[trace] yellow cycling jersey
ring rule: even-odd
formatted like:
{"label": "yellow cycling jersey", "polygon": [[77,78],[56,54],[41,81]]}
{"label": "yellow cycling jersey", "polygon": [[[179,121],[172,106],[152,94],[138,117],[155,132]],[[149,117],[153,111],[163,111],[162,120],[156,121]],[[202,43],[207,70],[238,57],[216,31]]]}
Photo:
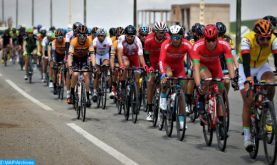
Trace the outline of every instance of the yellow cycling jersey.
{"label": "yellow cycling jersey", "polygon": [[272,34],[271,37],[270,41],[269,46],[265,47],[261,47],[257,42],[256,35],[256,33],[252,31],[248,33],[242,38],[241,44],[241,48],[240,61],[242,61],[242,55],[246,53],[249,53],[251,58],[250,62],[250,66],[251,68],[255,68],[259,67],[265,63],[267,62],[269,56],[273,53],[277,53],[277,41],[276,36]]}

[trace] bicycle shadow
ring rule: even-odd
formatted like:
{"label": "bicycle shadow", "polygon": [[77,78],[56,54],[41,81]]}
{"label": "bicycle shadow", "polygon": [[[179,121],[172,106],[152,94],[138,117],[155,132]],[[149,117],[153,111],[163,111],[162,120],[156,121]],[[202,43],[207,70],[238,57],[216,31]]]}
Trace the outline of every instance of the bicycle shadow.
{"label": "bicycle shadow", "polygon": [[261,163],[267,164],[267,162],[265,156],[261,155],[259,155],[255,158],[257,159],[251,159],[249,155],[243,155],[239,157],[246,163],[251,164],[260,162]]}

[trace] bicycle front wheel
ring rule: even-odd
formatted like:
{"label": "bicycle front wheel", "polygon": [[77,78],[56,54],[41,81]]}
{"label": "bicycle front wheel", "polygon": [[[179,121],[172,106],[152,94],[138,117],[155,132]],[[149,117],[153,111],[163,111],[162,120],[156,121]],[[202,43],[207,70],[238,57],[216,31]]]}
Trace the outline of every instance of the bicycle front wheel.
{"label": "bicycle front wheel", "polygon": [[[176,114],[176,124],[177,136],[180,141],[182,141],[184,139],[186,130],[186,116],[184,112],[185,103],[184,99],[183,94],[178,95],[175,99],[175,106],[174,106]],[[181,106],[183,109],[183,113],[180,112],[181,108],[180,110]]]}
{"label": "bicycle front wheel", "polygon": [[167,106],[167,109],[165,113],[167,114],[165,114],[165,118],[164,122],[166,133],[168,137],[171,137],[173,129],[173,117],[174,119],[173,114],[173,107],[171,107],[171,103],[170,102]]}
{"label": "bicycle front wheel", "polygon": [[137,121],[139,110],[139,104],[138,95],[138,91],[135,83],[132,85],[131,86],[130,92],[131,106],[130,104],[132,111],[132,119],[133,123],[136,123]]}
{"label": "bicycle front wheel", "polygon": [[84,123],[86,116],[86,94],[85,85],[82,81],[81,86],[81,104],[80,102],[81,106],[81,112],[82,120]]}
{"label": "bicycle front wheel", "polygon": [[101,88],[102,93],[101,98],[102,96],[101,100],[101,104],[103,111],[106,107],[107,94],[108,84],[106,80],[105,81],[105,76],[102,72],[103,77],[102,75]]}
{"label": "bicycle front wheel", "polygon": [[226,146],[228,135],[227,136],[228,128],[228,124],[227,126],[229,119],[227,118],[229,118],[226,112],[225,105],[222,97],[221,96],[217,96],[216,105],[216,111],[218,115],[217,119],[216,128],[217,141],[219,150],[223,151],[224,152],[226,148]]}
{"label": "bicycle front wheel", "polygon": [[263,108],[264,108],[263,113],[264,111],[262,126],[264,130],[263,131],[263,136],[262,134],[263,139],[265,154],[267,160],[269,165],[274,165],[276,161],[277,145],[277,129],[276,116],[274,107],[273,102],[270,101],[265,104]]}

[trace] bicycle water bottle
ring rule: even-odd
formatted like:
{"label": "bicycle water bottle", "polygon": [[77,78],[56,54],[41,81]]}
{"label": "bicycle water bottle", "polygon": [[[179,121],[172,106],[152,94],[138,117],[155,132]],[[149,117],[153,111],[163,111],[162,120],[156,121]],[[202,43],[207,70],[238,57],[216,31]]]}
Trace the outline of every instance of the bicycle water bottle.
{"label": "bicycle water bottle", "polygon": [[171,107],[174,107],[175,97],[176,97],[176,93],[172,93],[170,97],[171,99],[171,105],[170,103]]}

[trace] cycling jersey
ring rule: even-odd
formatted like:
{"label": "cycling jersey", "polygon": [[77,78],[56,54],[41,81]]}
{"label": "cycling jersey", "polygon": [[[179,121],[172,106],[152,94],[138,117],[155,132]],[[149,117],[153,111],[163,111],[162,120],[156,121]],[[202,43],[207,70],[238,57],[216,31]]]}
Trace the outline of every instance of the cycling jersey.
{"label": "cycling jersey", "polygon": [[142,44],[140,40],[136,35],[134,41],[134,42],[130,44],[125,40],[125,35],[123,35],[119,37],[118,42],[118,49],[123,49],[123,59],[128,59],[130,63],[130,67],[134,67],[132,66],[139,67],[140,65],[139,56],[141,56],[143,55],[143,51]]}
{"label": "cycling jersey", "polygon": [[277,41],[276,36],[272,34],[271,37],[271,39],[269,43],[269,46],[265,47],[261,47],[257,42],[256,35],[256,33],[252,31],[248,33],[242,38],[241,45],[241,50],[240,61],[242,61],[242,56],[243,54],[247,54],[249,53],[251,57],[250,60],[250,67],[253,68],[259,67],[265,63],[267,62],[268,58],[271,54],[272,53],[277,53]]}
{"label": "cycling jersey", "polygon": [[71,40],[69,49],[69,53],[72,53],[74,57],[87,57],[89,54],[89,52],[93,52],[94,50],[92,43],[92,42],[88,37],[86,40],[84,44],[83,45],[79,44],[78,39],[77,37],[76,37]]}
{"label": "cycling jersey", "polygon": [[182,39],[181,45],[178,47],[174,47],[171,43],[171,39],[168,39],[162,43],[160,53],[159,64],[161,73],[166,73],[166,68],[169,67],[173,70],[173,76],[177,77],[182,76],[180,77],[185,77],[186,75],[184,71],[184,59],[186,54],[191,55],[192,53],[192,45],[186,39]]}
{"label": "cycling jersey", "polygon": [[31,36],[33,37],[26,37],[24,40],[25,43],[26,41],[25,49],[27,54],[29,55],[35,50],[37,46],[36,41],[37,43],[37,40],[35,36]]}
{"label": "cycling jersey", "polygon": [[106,37],[103,42],[100,42],[98,38],[96,37],[93,41],[93,45],[95,52],[96,55],[105,56],[103,55],[109,54],[110,51],[112,46],[112,40],[110,38]]}
{"label": "cycling jersey", "polygon": [[61,41],[63,42],[58,42],[56,39],[52,41],[52,50],[56,50],[55,51],[58,56],[63,56],[65,55],[66,47],[65,42],[66,44],[66,40],[65,38]]}
{"label": "cycling jersey", "polygon": [[66,33],[66,42],[70,42],[73,37],[74,39],[74,32],[72,31],[68,31],[70,32]]}
{"label": "cycling jersey", "polygon": [[144,47],[145,51],[149,54],[150,63],[151,65],[154,69],[158,69],[158,66],[157,66],[159,62],[160,52],[161,46],[163,42],[164,41],[167,39],[169,39],[169,35],[168,33],[164,34],[166,35],[164,39],[164,40],[163,40],[159,42],[155,39],[155,33],[152,33],[150,34],[146,37]]}
{"label": "cycling jersey", "polygon": [[41,50],[45,52],[45,56],[48,56],[48,47],[51,41],[50,42],[49,37],[44,37],[41,43],[41,45],[44,49],[45,50]]}
{"label": "cycling jersey", "polygon": [[208,68],[208,69],[211,73],[213,78],[216,78],[223,77],[223,75],[220,62],[220,58],[219,58],[221,54],[224,54],[226,61],[227,62],[233,62],[230,44],[225,41],[222,39],[218,38],[217,44],[214,50],[208,50],[205,44],[205,40],[203,39],[201,39],[194,44],[193,49],[192,61],[195,63],[199,63],[200,61],[200,67],[203,68]]}
{"label": "cycling jersey", "polygon": [[3,42],[3,46],[4,48],[8,46],[10,43],[11,36],[7,34],[3,34],[2,37]]}

